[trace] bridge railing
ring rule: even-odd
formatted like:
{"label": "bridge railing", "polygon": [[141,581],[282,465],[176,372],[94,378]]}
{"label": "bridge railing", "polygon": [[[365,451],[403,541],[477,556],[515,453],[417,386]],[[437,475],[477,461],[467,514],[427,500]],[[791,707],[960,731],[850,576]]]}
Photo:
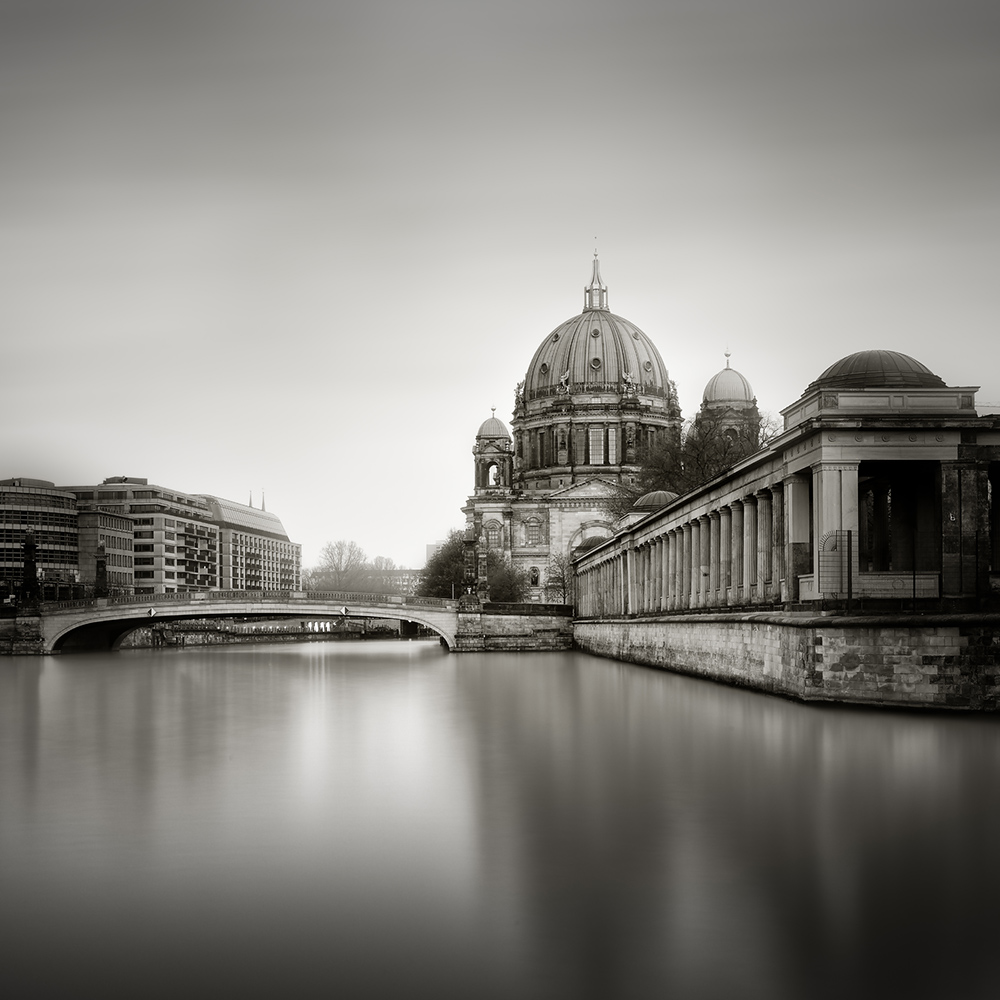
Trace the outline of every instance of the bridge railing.
{"label": "bridge railing", "polygon": [[419,597],[388,593],[356,592],[269,591],[229,590],[223,591],[189,592],[132,595],[43,602],[41,608],[48,611],[82,609],[100,607],[114,607],[202,603],[210,604],[240,602],[275,602],[293,605],[327,603],[349,607],[361,604],[373,604],[388,608],[427,608],[456,609],[459,602],[450,599]]}

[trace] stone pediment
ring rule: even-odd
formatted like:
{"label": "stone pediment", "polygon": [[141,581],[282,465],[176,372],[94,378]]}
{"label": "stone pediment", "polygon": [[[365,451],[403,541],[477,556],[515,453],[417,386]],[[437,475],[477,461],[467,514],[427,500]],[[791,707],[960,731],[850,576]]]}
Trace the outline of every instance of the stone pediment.
{"label": "stone pediment", "polygon": [[594,478],[555,491],[550,495],[549,500],[573,500],[595,498],[602,499],[618,495],[620,489],[617,485],[602,479]]}

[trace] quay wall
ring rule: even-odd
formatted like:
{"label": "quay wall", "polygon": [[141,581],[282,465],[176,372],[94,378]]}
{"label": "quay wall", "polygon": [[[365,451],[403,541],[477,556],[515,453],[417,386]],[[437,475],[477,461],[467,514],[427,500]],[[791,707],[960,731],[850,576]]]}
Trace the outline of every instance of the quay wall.
{"label": "quay wall", "polygon": [[572,649],[574,645],[572,607],[567,605],[529,604],[482,604],[466,602],[460,607],[455,652],[503,651],[508,652],[549,651],[563,651]]}
{"label": "quay wall", "polygon": [[40,617],[36,614],[19,616],[7,615],[0,617],[0,655],[32,655],[41,654],[44,649],[41,627]]}
{"label": "quay wall", "polygon": [[809,702],[836,702],[920,708],[938,708],[994,711],[1000,707],[1000,614],[921,615],[918,622],[901,616],[842,616],[798,615],[765,612],[727,615],[665,616],[652,619],[618,618],[574,621],[575,647],[605,657],[697,676]]}

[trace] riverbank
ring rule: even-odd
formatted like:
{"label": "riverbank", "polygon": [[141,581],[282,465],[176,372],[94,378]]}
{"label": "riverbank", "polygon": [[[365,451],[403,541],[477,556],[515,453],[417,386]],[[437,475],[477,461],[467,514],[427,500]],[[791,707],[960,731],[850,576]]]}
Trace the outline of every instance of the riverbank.
{"label": "riverbank", "polygon": [[839,702],[888,706],[996,711],[1000,705],[1000,614],[905,615],[851,616],[759,612],[592,620],[576,619],[573,638],[578,649],[606,657],[696,676],[808,702]]}

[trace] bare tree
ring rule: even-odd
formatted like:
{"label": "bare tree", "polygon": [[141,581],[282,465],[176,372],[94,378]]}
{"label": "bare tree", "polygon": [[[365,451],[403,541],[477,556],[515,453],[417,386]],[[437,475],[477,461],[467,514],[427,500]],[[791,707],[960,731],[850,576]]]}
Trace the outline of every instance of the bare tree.
{"label": "bare tree", "polygon": [[574,599],[574,583],[575,577],[572,562],[572,557],[566,552],[554,554],[550,559],[546,573],[546,588],[550,597],[557,603],[572,603]]}
{"label": "bare tree", "polygon": [[710,411],[687,423],[682,442],[668,441],[645,450],[640,456],[641,469],[639,480],[640,491],[667,490],[680,494],[695,488],[721,474],[745,458],[760,450],[780,429],[775,418],[765,414],[762,419],[734,420],[730,413],[714,413]]}
{"label": "bare tree", "polygon": [[366,589],[374,593],[390,593],[398,590],[398,584],[393,572],[397,569],[395,562],[390,558],[382,556],[375,556],[368,565]]}
{"label": "bare tree", "polygon": [[365,552],[354,541],[338,540],[325,544],[321,550],[319,564],[315,567],[303,573],[303,589],[312,590],[352,591],[364,589],[368,566]]}

